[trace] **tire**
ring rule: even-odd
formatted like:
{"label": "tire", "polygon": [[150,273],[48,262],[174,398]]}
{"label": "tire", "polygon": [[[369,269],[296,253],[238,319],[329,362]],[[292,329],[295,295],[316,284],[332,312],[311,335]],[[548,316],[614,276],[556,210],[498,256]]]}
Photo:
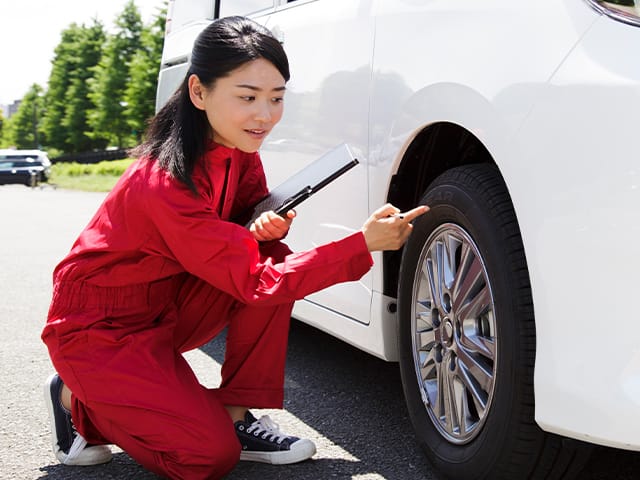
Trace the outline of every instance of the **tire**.
{"label": "tire", "polygon": [[445,172],[430,185],[421,202],[430,206],[430,211],[414,221],[414,230],[403,251],[398,296],[400,367],[404,392],[411,420],[419,443],[434,466],[447,477],[458,480],[503,479],[572,479],[578,474],[588,459],[591,446],[543,432],[534,421],[533,374],[536,350],[536,333],[528,271],[518,224],[507,189],[495,166],[482,164],[458,167]]}

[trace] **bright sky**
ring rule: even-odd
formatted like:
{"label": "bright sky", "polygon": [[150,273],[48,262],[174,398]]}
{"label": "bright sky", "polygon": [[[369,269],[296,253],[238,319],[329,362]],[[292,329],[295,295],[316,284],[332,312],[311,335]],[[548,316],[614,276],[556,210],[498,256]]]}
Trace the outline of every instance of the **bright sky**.
{"label": "bright sky", "polygon": [[[0,10],[0,105],[9,104],[23,97],[33,83],[37,83],[46,88],[50,72],[55,47],[59,44],[62,31],[72,23],[91,25],[93,18],[98,18],[108,30],[112,31],[115,18],[123,11],[126,0],[3,0]],[[165,0],[134,0],[145,24],[149,22],[165,4]]]}

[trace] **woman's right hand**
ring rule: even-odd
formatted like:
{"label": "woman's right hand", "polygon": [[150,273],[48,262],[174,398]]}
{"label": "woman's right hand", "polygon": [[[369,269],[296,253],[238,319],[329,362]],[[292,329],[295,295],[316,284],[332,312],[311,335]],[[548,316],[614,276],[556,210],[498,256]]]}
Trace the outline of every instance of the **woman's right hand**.
{"label": "woman's right hand", "polygon": [[410,234],[413,227],[410,222],[414,219],[428,211],[430,207],[424,206],[420,206],[403,213],[391,204],[386,204],[374,212],[361,228],[369,251],[393,250],[397,250],[403,246]]}

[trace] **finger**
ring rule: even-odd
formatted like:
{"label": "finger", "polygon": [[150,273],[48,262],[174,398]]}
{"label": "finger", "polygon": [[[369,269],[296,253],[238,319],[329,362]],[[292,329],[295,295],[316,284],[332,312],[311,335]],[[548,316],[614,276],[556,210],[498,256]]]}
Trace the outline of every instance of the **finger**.
{"label": "finger", "polygon": [[251,225],[250,230],[253,236],[256,241],[261,242],[266,241],[266,239],[261,234],[258,230],[258,228],[255,222]]}
{"label": "finger", "polygon": [[295,210],[292,209],[287,212],[286,213],[284,219],[286,223],[285,227],[285,230],[288,230],[291,226],[295,217],[297,216],[297,214]]}
{"label": "finger", "polygon": [[276,223],[278,221],[276,218],[279,218],[280,221],[284,222],[284,220],[273,212],[265,212],[256,219],[255,224],[259,232],[263,235],[267,234],[269,232],[273,229],[274,219]]}
{"label": "finger", "polygon": [[429,211],[429,207],[425,205],[422,205],[403,213],[402,215],[407,222],[411,222],[414,219],[422,215],[428,211]]}
{"label": "finger", "polygon": [[280,227],[284,226],[289,219],[289,216],[293,210],[290,210],[283,215],[278,214],[273,211],[269,211],[262,214],[261,219],[262,217],[264,225],[270,224],[274,226]]}
{"label": "finger", "polygon": [[379,219],[385,218],[390,216],[396,214],[400,213],[400,210],[391,204],[388,203],[374,211],[373,216],[374,218]]}
{"label": "finger", "polygon": [[[260,224],[261,228],[260,233],[269,240],[284,238],[282,237],[288,232],[292,219],[283,217],[273,212],[266,212],[260,216]],[[291,212],[287,212],[288,215]]]}
{"label": "finger", "polygon": [[275,234],[281,236],[288,231],[295,215],[295,210],[290,210],[283,216],[273,213],[269,213],[269,221],[270,231]]}

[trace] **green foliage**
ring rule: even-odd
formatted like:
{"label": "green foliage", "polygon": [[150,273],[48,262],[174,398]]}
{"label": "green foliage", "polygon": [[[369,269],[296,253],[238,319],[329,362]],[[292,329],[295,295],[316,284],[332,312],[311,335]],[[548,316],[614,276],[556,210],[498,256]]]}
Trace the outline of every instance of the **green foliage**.
{"label": "green foliage", "polygon": [[43,123],[44,130],[48,140],[48,145],[63,151],[85,151],[97,148],[104,148],[107,141],[87,135],[88,129],[87,112],[92,106],[88,96],[88,80],[93,76],[93,69],[100,59],[106,36],[103,25],[95,20],[92,26],[88,27],[72,24],[62,32],[62,40],[56,48],[46,97],[47,109]]}
{"label": "green foliage", "polygon": [[157,81],[160,64],[158,60],[162,55],[164,27],[166,12],[162,10],[153,23],[143,28],[141,35],[142,48],[135,52],[131,60],[129,69],[130,79],[124,93],[124,101],[126,105],[124,112],[130,130],[137,143],[141,141],[143,132],[145,131],[147,122],[155,112],[155,98],[157,87]]}
{"label": "green foliage", "polygon": [[141,35],[142,31],[142,24],[139,12],[132,0],[128,0],[123,13],[117,18],[116,23],[118,29],[117,33],[108,39],[101,59],[94,71],[94,77],[90,82],[90,90],[89,97],[95,106],[89,114],[89,123],[93,130],[93,135],[108,138],[111,143],[121,148],[132,145],[125,141],[129,136],[130,130],[123,111],[127,105],[125,98],[125,89],[130,80],[130,66],[132,58],[136,52],[142,49]]}
{"label": "green foliage", "polygon": [[49,182],[56,185],[57,187],[77,190],[105,192],[111,190],[122,174],[135,159],[123,159],[125,160],[105,161],[94,164],[64,163],[57,163],[52,166],[51,175]]}
{"label": "green foliage", "polygon": [[37,84],[33,84],[23,98],[17,111],[10,119],[5,136],[7,144],[22,149],[36,149],[40,148],[44,140],[42,132],[41,122],[44,110],[43,88]]}
{"label": "green foliage", "polygon": [[[19,119],[15,119],[17,114],[0,125],[0,146],[16,146],[41,144],[45,150],[69,153],[103,149],[109,145],[128,147],[139,144],[147,121],[154,113],[158,69],[160,64],[166,14],[166,0],[157,0],[163,7],[148,26],[144,26],[134,0],[130,0],[115,21],[116,29],[115,34],[108,34],[103,25],[95,19],[90,26],[71,24],[61,34],[61,40],[56,48],[42,107],[37,102],[36,128],[27,128],[27,112]],[[24,109],[33,116],[33,102]],[[27,94],[21,103],[28,102]]]}
{"label": "green foliage", "polygon": [[6,125],[6,120],[4,117],[2,110],[0,108],[0,148],[4,148],[5,143],[4,142],[4,132]]}
{"label": "green foliage", "polygon": [[75,162],[70,162],[56,163],[52,165],[52,175],[65,176],[101,175],[120,176],[133,161],[133,159],[128,159],[108,161],[103,161],[93,164],[82,164]]}

